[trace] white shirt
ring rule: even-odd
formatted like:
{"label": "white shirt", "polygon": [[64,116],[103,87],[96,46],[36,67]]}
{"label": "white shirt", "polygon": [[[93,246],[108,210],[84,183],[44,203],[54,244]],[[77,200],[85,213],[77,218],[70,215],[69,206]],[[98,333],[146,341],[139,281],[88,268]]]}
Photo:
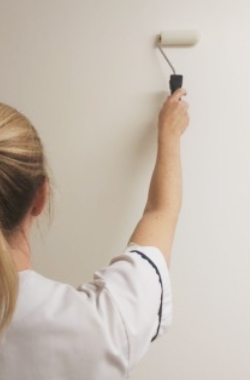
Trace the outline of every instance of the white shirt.
{"label": "white shirt", "polygon": [[0,380],[115,380],[126,379],[150,346],[151,340],[162,335],[170,325],[172,317],[171,289],[168,270],[163,255],[157,248],[133,245],[126,248],[124,254],[114,258],[108,266],[95,273],[93,282],[82,285],[77,289],[70,285],[57,282],[43,276],[32,270],[26,270],[19,273],[20,283],[17,305],[12,322],[6,333],[0,339]]}

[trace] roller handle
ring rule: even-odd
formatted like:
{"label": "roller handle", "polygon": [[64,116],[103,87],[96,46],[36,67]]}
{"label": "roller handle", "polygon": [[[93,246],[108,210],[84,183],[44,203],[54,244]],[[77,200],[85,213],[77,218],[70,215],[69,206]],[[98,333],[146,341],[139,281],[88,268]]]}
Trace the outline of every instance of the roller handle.
{"label": "roller handle", "polygon": [[170,87],[171,93],[172,94],[178,89],[182,87],[183,81],[183,76],[181,75],[173,74],[172,76],[171,74],[169,85],[170,83]]}

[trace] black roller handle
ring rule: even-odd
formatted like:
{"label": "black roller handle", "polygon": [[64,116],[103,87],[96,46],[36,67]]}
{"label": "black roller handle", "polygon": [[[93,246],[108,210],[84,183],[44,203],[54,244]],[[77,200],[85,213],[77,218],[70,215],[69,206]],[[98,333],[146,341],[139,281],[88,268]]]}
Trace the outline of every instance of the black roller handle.
{"label": "black roller handle", "polygon": [[178,89],[182,87],[183,81],[183,76],[181,75],[173,74],[172,76],[171,74],[169,85],[170,83],[170,87],[171,93],[172,94]]}

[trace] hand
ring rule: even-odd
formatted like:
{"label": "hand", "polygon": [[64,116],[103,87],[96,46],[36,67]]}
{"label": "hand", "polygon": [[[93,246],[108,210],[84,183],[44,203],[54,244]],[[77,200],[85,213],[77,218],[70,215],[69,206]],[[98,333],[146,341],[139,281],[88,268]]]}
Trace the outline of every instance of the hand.
{"label": "hand", "polygon": [[172,136],[179,137],[185,131],[188,126],[189,122],[189,117],[188,110],[189,106],[188,103],[182,100],[182,97],[186,95],[186,91],[183,89],[178,89],[174,94],[167,98],[167,99],[163,105],[159,115],[159,138],[165,140]]}

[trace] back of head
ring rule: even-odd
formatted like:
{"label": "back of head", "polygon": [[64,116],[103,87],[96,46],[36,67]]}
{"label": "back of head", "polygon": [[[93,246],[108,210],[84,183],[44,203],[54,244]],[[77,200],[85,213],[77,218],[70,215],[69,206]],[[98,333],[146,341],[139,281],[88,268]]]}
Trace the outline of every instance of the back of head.
{"label": "back of head", "polygon": [[10,251],[9,242],[21,224],[32,204],[38,189],[48,177],[46,171],[42,144],[35,129],[26,117],[11,107],[4,104],[0,103],[0,333],[7,327],[10,322],[14,312],[16,303],[18,287],[18,281],[17,270],[11,256]]}

